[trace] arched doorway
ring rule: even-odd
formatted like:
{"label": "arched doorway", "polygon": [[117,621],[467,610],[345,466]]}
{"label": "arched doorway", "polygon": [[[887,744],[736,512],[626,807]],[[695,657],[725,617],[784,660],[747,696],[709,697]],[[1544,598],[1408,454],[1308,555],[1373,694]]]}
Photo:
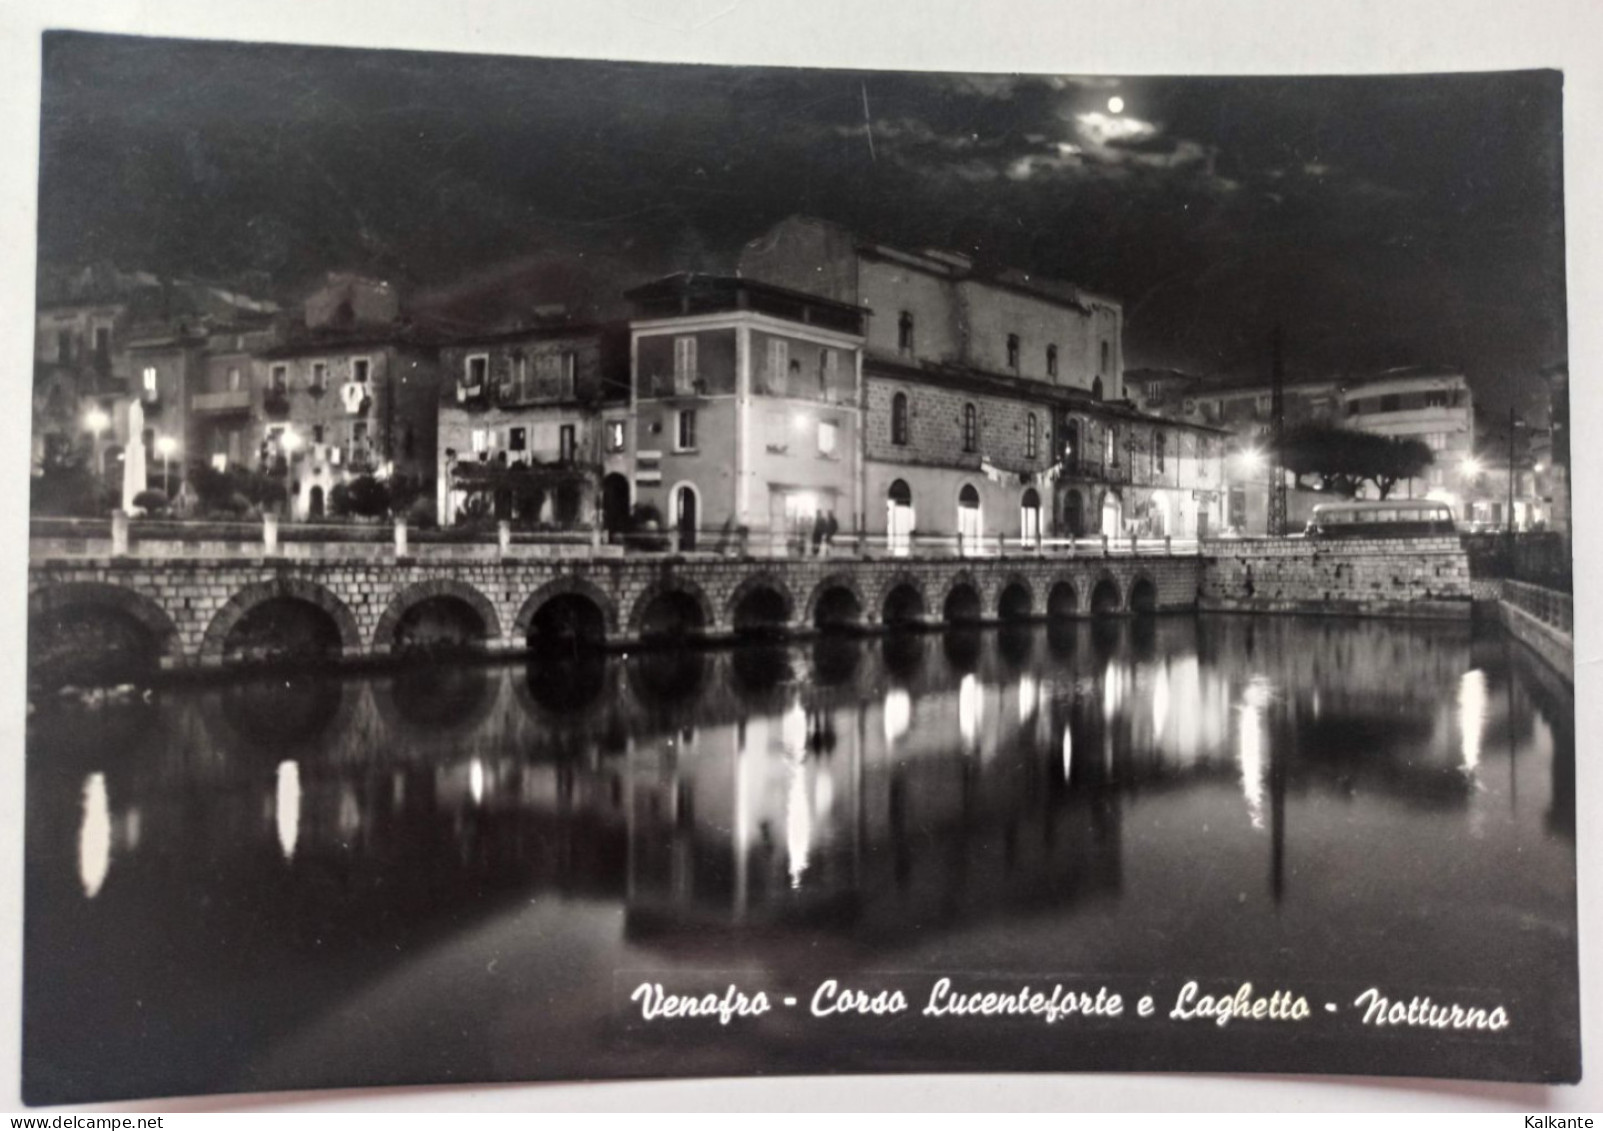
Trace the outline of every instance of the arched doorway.
{"label": "arched doorway", "polygon": [[674,522],[679,535],[679,548],[683,551],[693,550],[696,546],[696,536],[699,518],[699,502],[695,487],[687,482],[675,487],[674,502]]}
{"label": "arched doorway", "polygon": [[1084,498],[1078,489],[1072,489],[1067,492],[1065,499],[1065,524],[1070,536],[1076,538],[1084,536],[1085,530]]}
{"label": "arched doorway", "polygon": [[1039,548],[1042,536],[1040,502],[1040,495],[1033,486],[1024,491],[1021,501],[1021,541],[1025,546]]}
{"label": "arched doorway", "polygon": [[605,476],[602,483],[602,520],[604,529],[611,534],[626,530],[630,511],[630,489],[628,479],[621,474],[614,472]]}
{"label": "arched doorway", "polygon": [[905,480],[897,479],[890,485],[887,495],[887,536],[890,553],[894,556],[906,556],[910,553],[915,521],[912,492]]}
{"label": "arched doorway", "polygon": [[308,496],[308,516],[313,519],[322,518],[325,514],[325,493],[323,487],[319,485],[315,485],[310,488]]}
{"label": "arched doorway", "polygon": [[958,521],[959,551],[966,556],[978,552],[982,533],[982,515],[979,491],[971,484],[966,484],[961,488],[958,498]]}

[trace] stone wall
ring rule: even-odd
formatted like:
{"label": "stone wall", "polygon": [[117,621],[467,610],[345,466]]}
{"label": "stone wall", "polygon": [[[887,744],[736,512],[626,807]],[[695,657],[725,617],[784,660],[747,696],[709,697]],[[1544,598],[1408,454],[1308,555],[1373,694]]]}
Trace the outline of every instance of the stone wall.
{"label": "stone wall", "polygon": [[1457,537],[1436,538],[1352,540],[1211,540],[1203,542],[1199,607],[1214,610],[1297,612],[1423,617],[1468,617],[1471,612],[1471,582],[1467,556]]}

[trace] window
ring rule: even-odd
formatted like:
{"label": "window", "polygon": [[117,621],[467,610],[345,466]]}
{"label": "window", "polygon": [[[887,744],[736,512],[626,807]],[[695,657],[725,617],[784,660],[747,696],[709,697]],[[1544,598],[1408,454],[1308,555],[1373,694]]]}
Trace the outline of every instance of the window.
{"label": "window", "polygon": [[606,422],[607,451],[613,453],[621,452],[625,449],[626,443],[625,421],[621,420],[610,420]]}
{"label": "window", "polygon": [[57,361],[64,363],[69,362],[72,357],[72,336],[69,330],[59,330],[57,336]]}
{"label": "window", "polygon": [[1015,371],[1019,368],[1020,360],[1020,340],[1018,334],[1008,334],[1006,342],[1007,367]]}
{"label": "window", "polygon": [[891,421],[892,444],[904,446],[909,443],[909,410],[907,394],[898,391],[892,398]]}
{"label": "window", "polygon": [[1153,461],[1155,471],[1159,473],[1163,472],[1165,468],[1166,451],[1167,441],[1166,434],[1162,432],[1157,432],[1154,437]]}
{"label": "window", "polygon": [[904,354],[911,354],[915,349],[914,328],[914,321],[912,313],[905,310],[900,313],[898,324],[898,350]]}
{"label": "window", "polygon": [[1100,373],[1105,375],[1110,372],[1111,347],[1109,341],[1103,340],[1100,344],[1100,364],[1099,369]]}
{"label": "window", "polygon": [[[464,384],[471,390],[476,389],[482,390],[487,379],[488,371],[488,355],[470,355],[465,360]],[[365,380],[361,376],[356,380]]]}
{"label": "window", "polygon": [[[353,424],[352,429],[352,439],[355,444],[365,444],[368,439],[368,424],[364,421],[360,421]],[[489,446],[494,447],[494,434],[492,431],[489,435]]]}
{"label": "window", "polygon": [[817,441],[818,451],[821,456],[832,457],[836,454],[838,439],[838,429],[835,423],[828,421],[820,421],[818,427]]}
{"label": "window", "polygon": [[371,369],[371,361],[367,358],[358,358],[353,360],[352,366],[353,380],[357,383],[366,384],[369,380]]}
{"label": "window", "polygon": [[311,363],[310,388],[316,390],[322,390],[326,388],[327,382],[327,364],[323,361],[315,361]]}
{"label": "window", "polygon": [[566,463],[572,463],[577,458],[576,432],[576,426],[572,424],[562,424],[559,429],[559,461]]}
{"label": "window", "polygon": [[1400,404],[1400,397],[1396,394],[1383,395],[1380,399],[1380,412],[1391,412],[1398,411]]}
{"label": "window", "polygon": [[776,410],[767,412],[764,419],[764,438],[767,451],[777,453],[788,451],[790,422],[786,412]]}
{"label": "window", "polygon": [[155,366],[145,366],[142,371],[142,384],[146,400],[154,399],[158,390],[158,372]]}
{"label": "window", "polygon": [[528,435],[527,428],[523,426],[510,427],[508,447],[509,451],[516,453],[525,452],[528,448]]}
{"label": "window", "polygon": [[1106,429],[1105,440],[1105,456],[1109,465],[1116,467],[1119,465],[1117,439],[1117,430],[1111,426]]}
{"label": "window", "polygon": [[237,367],[230,367],[227,372],[228,386],[228,391],[239,391],[241,387],[241,370]]}
{"label": "window", "polygon": [[1038,423],[1036,415],[1030,412],[1026,419],[1026,429],[1025,438],[1026,458],[1032,460],[1037,459],[1038,447]]}
{"label": "window", "polygon": [[789,391],[787,384],[789,370],[788,343],[781,339],[769,339],[767,343],[766,362],[766,374],[769,392],[776,395],[786,395]]}
{"label": "window", "polygon": [[324,443],[325,431],[324,425],[313,425],[313,442],[319,444]]}
{"label": "window", "polygon": [[560,399],[571,399],[575,396],[576,374],[576,353],[570,349],[560,353],[557,394]]}
{"label": "window", "polygon": [[978,422],[976,406],[972,403],[966,403],[963,410],[963,451],[968,452],[976,452],[978,447]]}
{"label": "window", "polygon": [[278,364],[272,366],[270,372],[270,388],[273,393],[282,395],[288,392],[288,365]]}
{"label": "window", "polygon": [[1425,407],[1447,407],[1449,398],[1446,390],[1427,391],[1424,397],[1424,403]]}
{"label": "window", "polygon": [[1348,402],[1347,407],[1347,415],[1351,416],[1359,414],[1361,410],[1361,399],[1356,398]]}
{"label": "window", "polygon": [[1054,344],[1049,344],[1046,348],[1046,371],[1048,376],[1054,378],[1058,376],[1058,347]]}
{"label": "window", "polygon": [[489,432],[485,429],[472,429],[470,436],[470,445],[473,452],[481,455],[486,454],[491,446]]}
{"label": "window", "polygon": [[698,373],[697,354],[697,340],[693,335],[674,338],[674,391],[681,395],[693,392]]}
{"label": "window", "polygon": [[96,327],[94,331],[94,348],[97,359],[103,361],[109,359],[110,345],[110,330],[105,327]]}
{"label": "window", "polygon": [[696,429],[696,410],[682,410],[677,414],[676,445],[677,450],[691,450],[695,448],[697,442]]}
{"label": "window", "polygon": [[1103,399],[1104,393],[1104,387],[1100,375],[1093,380],[1092,391],[1093,398],[1099,401]]}
{"label": "window", "polygon": [[827,395],[830,390],[838,387],[839,379],[839,364],[840,356],[838,351],[828,348],[823,348],[820,352],[820,390]]}

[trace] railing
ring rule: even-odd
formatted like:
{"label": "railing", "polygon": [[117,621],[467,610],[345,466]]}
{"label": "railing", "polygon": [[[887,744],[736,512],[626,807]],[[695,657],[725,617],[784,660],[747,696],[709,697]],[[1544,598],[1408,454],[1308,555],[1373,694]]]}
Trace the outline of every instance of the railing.
{"label": "railing", "polygon": [[218,412],[248,410],[251,406],[251,394],[249,390],[236,390],[208,393],[196,393],[191,400],[191,408],[197,412]]}
{"label": "railing", "polygon": [[403,521],[379,520],[347,523],[283,522],[271,514],[258,521],[34,518],[31,528],[31,556],[38,558],[133,556],[147,558],[258,556],[317,558],[408,556],[445,558],[679,556],[690,558],[1001,559],[1195,556],[1200,552],[1197,540],[1162,538],[1037,538],[914,534],[894,536],[840,532],[828,540],[700,528],[691,536],[681,531],[608,532],[588,528],[553,531],[514,530],[506,521],[492,527],[412,528]]}
{"label": "railing", "polygon": [[1528,583],[1506,579],[1501,582],[1502,600],[1569,636],[1573,636],[1573,602],[1571,594]]}

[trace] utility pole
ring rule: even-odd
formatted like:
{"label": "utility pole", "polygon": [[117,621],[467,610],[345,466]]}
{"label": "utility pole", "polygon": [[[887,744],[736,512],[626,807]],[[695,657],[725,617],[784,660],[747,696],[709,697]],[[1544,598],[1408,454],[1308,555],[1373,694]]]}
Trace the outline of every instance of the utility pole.
{"label": "utility pole", "polygon": [[1515,471],[1515,433],[1517,425],[1516,407],[1515,403],[1511,403],[1509,411],[1508,472],[1508,509],[1506,523],[1506,528],[1511,540],[1514,532]]}
{"label": "utility pole", "polygon": [[1285,483],[1284,446],[1284,380],[1283,335],[1281,326],[1277,324],[1272,334],[1271,448],[1270,469],[1271,476],[1268,505],[1268,535],[1275,537],[1285,537],[1287,522],[1287,495]]}

